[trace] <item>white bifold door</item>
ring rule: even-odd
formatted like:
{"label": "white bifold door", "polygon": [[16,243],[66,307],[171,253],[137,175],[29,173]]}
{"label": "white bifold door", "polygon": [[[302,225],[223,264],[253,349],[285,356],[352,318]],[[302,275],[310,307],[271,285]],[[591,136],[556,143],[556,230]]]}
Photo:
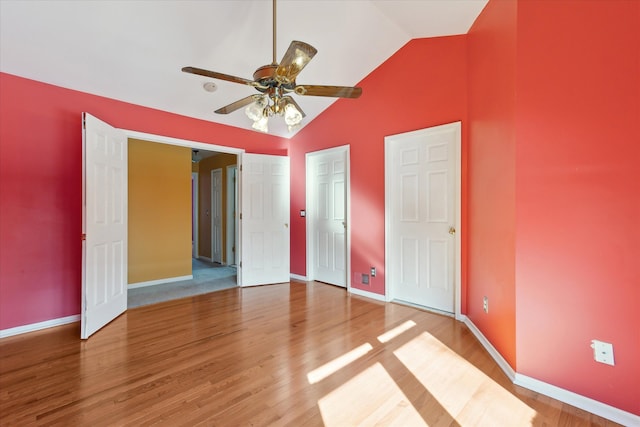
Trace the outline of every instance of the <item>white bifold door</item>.
{"label": "white bifold door", "polygon": [[456,148],[460,138],[460,123],[454,123],[385,138],[385,173],[387,221],[387,282],[392,298],[454,314],[455,289],[456,199]]}
{"label": "white bifold door", "polygon": [[287,282],[290,278],[290,206],[289,157],[253,154],[243,154],[240,176],[241,192],[241,213],[240,220],[241,248],[240,276],[241,286],[248,286]]}
{"label": "white bifold door", "polygon": [[126,135],[120,130],[114,128],[87,113],[83,113],[83,243],[82,299],[81,316],[81,338],[85,339],[126,310],[127,306],[127,191],[128,187],[127,158],[128,147]]}

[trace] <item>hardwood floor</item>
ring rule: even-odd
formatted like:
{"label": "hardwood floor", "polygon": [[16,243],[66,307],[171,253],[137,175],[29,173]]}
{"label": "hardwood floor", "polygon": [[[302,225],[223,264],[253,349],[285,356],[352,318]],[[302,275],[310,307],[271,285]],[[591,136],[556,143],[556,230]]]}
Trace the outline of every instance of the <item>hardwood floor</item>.
{"label": "hardwood floor", "polygon": [[80,341],[78,323],[0,340],[0,425],[91,425],[190,425],[233,426],[246,425],[335,426],[365,425],[438,426],[539,426],[614,426],[612,422],[513,385],[463,324],[442,316],[395,304],[386,304],[346,294],[345,290],[320,283],[292,283],[241,289],[237,288],[129,310],[86,341]]}

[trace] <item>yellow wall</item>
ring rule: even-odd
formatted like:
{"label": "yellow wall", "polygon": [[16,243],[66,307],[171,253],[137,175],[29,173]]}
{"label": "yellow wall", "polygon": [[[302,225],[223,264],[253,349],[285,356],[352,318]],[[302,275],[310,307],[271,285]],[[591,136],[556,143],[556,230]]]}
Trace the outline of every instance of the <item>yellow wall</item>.
{"label": "yellow wall", "polygon": [[233,154],[220,153],[214,156],[206,158],[199,162],[199,211],[198,215],[199,227],[198,233],[199,241],[199,256],[211,258],[211,171],[218,168],[222,169],[222,259],[225,263],[227,258],[226,251],[226,244],[227,238],[226,234],[227,214],[227,166],[237,164],[237,156]]}
{"label": "yellow wall", "polygon": [[131,139],[129,139],[129,157],[128,218],[129,222],[128,283],[132,284],[142,282],[191,275],[192,271],[191,256],[191,150],[188,148]]}

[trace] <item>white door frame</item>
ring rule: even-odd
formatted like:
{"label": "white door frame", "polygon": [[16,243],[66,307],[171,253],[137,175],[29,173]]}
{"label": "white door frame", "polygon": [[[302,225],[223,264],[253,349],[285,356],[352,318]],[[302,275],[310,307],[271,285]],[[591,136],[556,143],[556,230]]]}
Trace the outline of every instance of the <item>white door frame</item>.
{"label": "white door frame", "polygon": [[[242,163],[242,157],[245,152],[244,149],[211,144],[195,141],[164,136],[124,129],[119,129],[124,132],[127,138],[140,139],[151,142],[160,143],[170,145],[179,146],[207,151],[214,151],[222,153],[233,154],[237,155],[237,165],[239,169]],[[236,246],[236,256],[241,256],[241,244],[239,239]],[[241,283],[242,270],[238,268],[237,273],[237,284]],[[240,185],[241,175],[238,178],[238,193],[242,187]],[[242,228],[240,223],[238,230],[238,235],[241,236]]]}
{"label": "white door frame", "polygon": [[192,180],[193,184],[192,189],[193,193],[192,208],[192,223],[193,241],[192,258],[199,258],[199,240],[198,236],[199,230],[198,224],[199,212],[199,172],[192,172]]}
{"label": "white door frame", "polygon": [[[458,137],[455,144],[455,181],[454,185],[455,197],[455,226],[456,230],[455,234],[454,267],[454,314],[456,319],[463,320],[464,317],[461,312],[461,247],[462,235],[464,231],[461,222],[461,166],[461,122],[445,124],[440,126],[458,126]],[[390,231],[390,209],[389,196],[393,190],[390,185],[389,166],[390,161],[389,144],[391,143],[388,138],[401,135],[423,132],[426,129],[422,129],[412,132],[408,132],[385,137],[385,271],[388,271],[389,249],[388,244],[389,240],[387,237]],[[393,290],[389,283],[389,279],[387,276],[385,286],[385,300],[390,301],[394,299]],[[430,128],[438,127],[437,125]]]}
{"label": "white door frame", "polygon": [[[351,259],[350,204],[350,145],[345,145],[306,153],[305,158],[305,164],[306,178],[305,191],[306,197],[305,206],[306,212],[311,212],[315,202],[311,196],[311,179],[309,167],[309,157],[334,152],[344,152],[346,157],[345,172],[345,189],[346,193],[345,210],[345,217],[346,225],[345,234],[346,246],[345,250],[346,280],[345,282],[347,291],[351,292]],[[315,280],[315,274],[313,268],[314,250],[312,242],[312,238],[314,231],[307,215],[306,220],[306,280]]]}
{"label": "white door frame", "polygon": [[[215,252],[214,250],[216,243],[216,239],[220,250],[220,254],[219,261],[221,265],[224,261],[222,255],[222,230],[223,226],[222,221],[222,168],[211,169],[210,175],[211,203],[211,214],[210,218],[211,224],[211,258],[212,262],[218,262],[214,256]],[[214,176],[219,173],[220,183],[219,194],[216,201],[214,189]],[[219,233],[219,238],[215,239],[215,229],[214,224],[216,215],[219,215],[220,222]],[[217,210],[216,207],[216,202],[217,200]]]}
{"label": "white door frame", "polygon": [[[237,207],[237,194],[238,190],[237,183],[237,165],[230,165],[226,167],[227,190],[226,231],[226,257],[225,261],[227,265],[236,265],[236,260],[234,246],[236,246],[237,236],[237,215],[233,215],[238,212]],[[232,175],[236,179],[231,179]],[[232,254],[234,255],[232,259]]]}

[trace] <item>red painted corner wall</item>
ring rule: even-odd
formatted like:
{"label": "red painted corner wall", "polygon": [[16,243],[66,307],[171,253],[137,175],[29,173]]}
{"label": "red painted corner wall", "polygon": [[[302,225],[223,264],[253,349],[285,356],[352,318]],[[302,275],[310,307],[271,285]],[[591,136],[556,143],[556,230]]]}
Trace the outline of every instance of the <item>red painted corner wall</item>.
{"label": "red painted corner wall", "polygon": [[[306,275],[306,222],[299,215],[299,211],[305,208],[305,153],[327,148],[349,144],[351,157],[351,273],[368,272],[370,266],[377,266],[378,273],[368,286],[352,282],[353,287],[379,294],[385,293],[384,254],[385,250],[384,187],[384,140],[385,136],[462,120],[463,166],[465,162],[466,118],[466,36],[447,37],[412,40],[362,81],[363,95],[355,100],[339,100],[291,139],[291,244],[291,273]],[[464,167],[462,180],[466,180]]]}
{"label": "red painted corner wall", "polygon": [[[640,1],[557,1],[520,1],[518,8],[517,151],[517,221],[516,236],[517,350],[518,372],[575,392],[640,416],[640,173]],[[593,338],[614,344],[615,367],[594,362],[590,343]]]}
{"label": "red painted corner wall", "polygon": [[0,73],[0,330],[79,314],[81,287],[81,175],[82,171],[81,142],[81,112],[86,111],[120,128],[220,145],[241,147],[251,152],[270,154],[287,154],[288,141],[282,139],[142,107]]}
{"label": "red painted corner wall", "polygon": [[[516,22],[517,3],[513,1],[490,1],[472,27],[468,35],[468,64],[469,88],[468,111],[469,120],[468,211],[468,284],[467,315],[512,367],[516,368],[515,261],[516,182],[515,87],[516,63]],[[489,309],[485,314],[483,307],[483,297],[488,297]]]}

